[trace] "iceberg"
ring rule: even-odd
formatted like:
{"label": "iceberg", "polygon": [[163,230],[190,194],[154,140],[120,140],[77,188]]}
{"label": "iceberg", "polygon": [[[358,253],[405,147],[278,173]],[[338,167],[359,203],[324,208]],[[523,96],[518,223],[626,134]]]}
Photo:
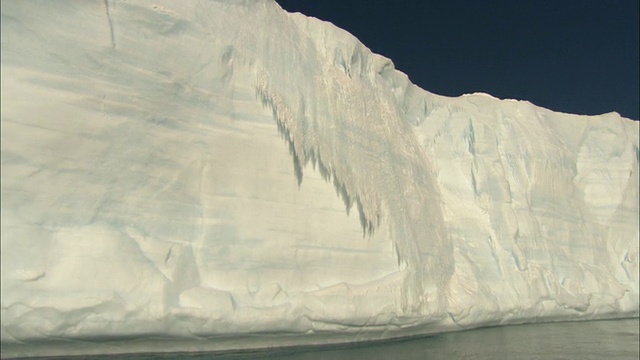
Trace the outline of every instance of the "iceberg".
{"label": "iceberg", "polygon": [[639,316],[639,123],[614,113],[585,117],[554,112],[524,101],[501,100],[480,92],[450,99],[418,88],[386,58],[373,53],[349,33],[317,19],[283,11],[273,0],[183,1],[161,0],[43,1],[2,1],[1,116],[1,247],[2,357],[250,348],[375,340],[492,325]]}

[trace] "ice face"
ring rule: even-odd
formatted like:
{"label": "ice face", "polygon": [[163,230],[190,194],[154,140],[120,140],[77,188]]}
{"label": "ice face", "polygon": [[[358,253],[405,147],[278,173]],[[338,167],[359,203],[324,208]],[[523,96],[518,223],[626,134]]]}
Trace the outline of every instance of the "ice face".
{"label": "ice face", "polygon": [[[29,345],[53,338],[72,340],[163,337],[189,340],[190,349],[246,347],[361,340],[458,329],[489,324],[638,315],[638,123],[610,114],[589,117],[555,113],[521,101],[495,99],[482,93],[447,99],[418,88],[387,59],[372,53],[350,34],[318,20],[284,12],[273,1],[154,1],[58,2],[15,1],[2,5],[2,354],[53,354],[51,347]],[[118,346],[66,347],[57,353],[159,350],[126,341]]]}

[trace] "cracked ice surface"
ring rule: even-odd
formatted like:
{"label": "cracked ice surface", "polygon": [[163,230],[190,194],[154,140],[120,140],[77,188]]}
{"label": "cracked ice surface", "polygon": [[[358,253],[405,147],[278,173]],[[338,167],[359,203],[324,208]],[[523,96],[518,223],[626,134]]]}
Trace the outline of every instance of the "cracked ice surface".
{"label": "cracked ice surface", "polygon": [[[447,98],[418,89],[387,59],[374,54],[347,33],[319,20],[285,12],[272,1],[194,1],[2,2],[2,355],[230,348],[365,340],[513,322],[629,316],[638,315],[638,124],[614,113],[590,117],[555,113],[521,101],[495,99],[483,93]],[[74,346],[56,347],[46,339],[78,340]],[[143,343],[148,338],[173,339],[180,342]]]}

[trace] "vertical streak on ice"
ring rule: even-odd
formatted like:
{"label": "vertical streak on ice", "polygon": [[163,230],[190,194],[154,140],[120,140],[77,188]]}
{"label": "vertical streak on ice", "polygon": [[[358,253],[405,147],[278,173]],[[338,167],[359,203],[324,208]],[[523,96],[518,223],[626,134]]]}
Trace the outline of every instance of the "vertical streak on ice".
{"label": "vertical streak on ice", "polygon": [[109,0],[104,0],[106,15],[109,26],[110,32],[111,45],[112,49],[116,49],[116,45],[114,31],[113,25],[110,13],[109,2]]}
{"label": "vertical streak on ice", "polygon": [[[326,180],[332,182],[348,208],[356,203],[365,235],[372,233],[383,218],[390,228],[391,241],[396,250],[401,269],[406,275],[402,298],[398,300],[405,313],[429,314],[431,320],[439,317],[446,309],[445,294],[454,266],[452,245],[444,227],[441,199],[430,161],[423,152],[413,131],[413,123],[418,122],[407,112],[425,100],[405,88],[413,85],[395,71],[389,60],[373,54],[350,34],[314,19],[283,12],[274,2],[255,2],[250,11],[237,9],[237,14],[223,17],[212,23],[217,28],[233,35],[238,57],[244,58],[256,76],[256,93],[263,103],[271,108],[280,132],[289,145],[297,177],[301,182],[305,165],[310,161],[320,167]],[[256,33],[254,28],[270,28],[269,34]],[[241,22],[235,16],[245,18]]]}
{"label": "vertical streak on ice", "polygon": [[[401,115],[393,98],[379,94],[374,88],[384,85],[379,82],[370,83],[360,78],[364,85],[339,79],[340,74],[326,74],[319,77],[323,80],[316,84],[316,98],[297,98],[298,94],[287,94],[287,89],[274,89],[280,81],[264,77],[258,81],[258,93],[264,103],[271,107],[276,121],[290,147],[300,181],[304,164],[309,160],[322,159],[322,167],[328,170],[338,192],[342,193],[346,203],[355,198],[365,234],[369,234],[378,226],[383,215],[387,216],[393,243],[399,256],[399,261],[407,276],[401,305],[409,313],[426,313],[437,316],[446,308],[444,290],[453,271],[452,247],[442,227],[443,221],[440,196],[428,163],[413,134],[411,126]],[[319,103],[334,110],[323,118],[309,119],[288,105],[306,101]],[[322,89],[334,89],[321,99]],[[365,96],[355,96],[360,91],[368,92]],[[357,103],[363,99],[368,99],[362,104]]]}
{"label": "vertical streak on ice", "polygon": [[[356,199],[365,234],[370,234],[379,223],[384,211],[390,221],[392,240],[399,254],[399,260],[408,273],[403,307],[412,312],[421,312],[421,306],[428,305],[425,296],[431,301],[437,300],[437,308],[428,310],[444,309],[443,289],[452,273],[452,247],[442,228],[443,220],[439,194],[434,184],[429,165],[412,135],[409,124],[393,111],[393,103],[382,97],[375,99],[385,105],[378,109],[384,117],[373,121],[382,121],[381,132],[341,134],[344,129],[357,126],[359,122],[372,119],[354,118],[344,118],[336,114],[339,126],[334,127],[317,124],[326,134],[302,130],[295,131],[301,119],[292,116],[293,112],[279,95],[268,89],[268,81],[261,81],[259,92],[266,104],[273,108],[275,120],[284,131],[300,176],[307,155],[314,147],[317,158],[327,159],[323,166],[328,168],[335,183],[343,186],[348,197]],[[329,149],[324,142],[334,136],[342,139]],[[318,143],[308,143],[305,139],[318,139]]]}

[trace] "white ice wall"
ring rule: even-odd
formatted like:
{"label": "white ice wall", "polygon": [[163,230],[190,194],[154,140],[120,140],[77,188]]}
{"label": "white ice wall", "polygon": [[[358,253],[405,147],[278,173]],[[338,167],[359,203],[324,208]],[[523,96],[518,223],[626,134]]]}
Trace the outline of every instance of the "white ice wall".
{"label": "white ice wall", "polygon": [[[498,100],[482,93],[447,99],[417,88],[385,58],[374,54],[349,34],[327,23],[283,11],[272,1],[161,1],[51,2],[19,1],[2,3],[2,354],[149,351],[149,346],[114,339],[158,337],[187,339],[189,348],[224,348],[370,339],[510,322],[638,315],[638,123],[613,114],[589,117],[555,113],[525,102]],[[54,338],[98,341],[106,346],[53,348],[41,341]],[[162,341],[153,350],[175,348]]]}

